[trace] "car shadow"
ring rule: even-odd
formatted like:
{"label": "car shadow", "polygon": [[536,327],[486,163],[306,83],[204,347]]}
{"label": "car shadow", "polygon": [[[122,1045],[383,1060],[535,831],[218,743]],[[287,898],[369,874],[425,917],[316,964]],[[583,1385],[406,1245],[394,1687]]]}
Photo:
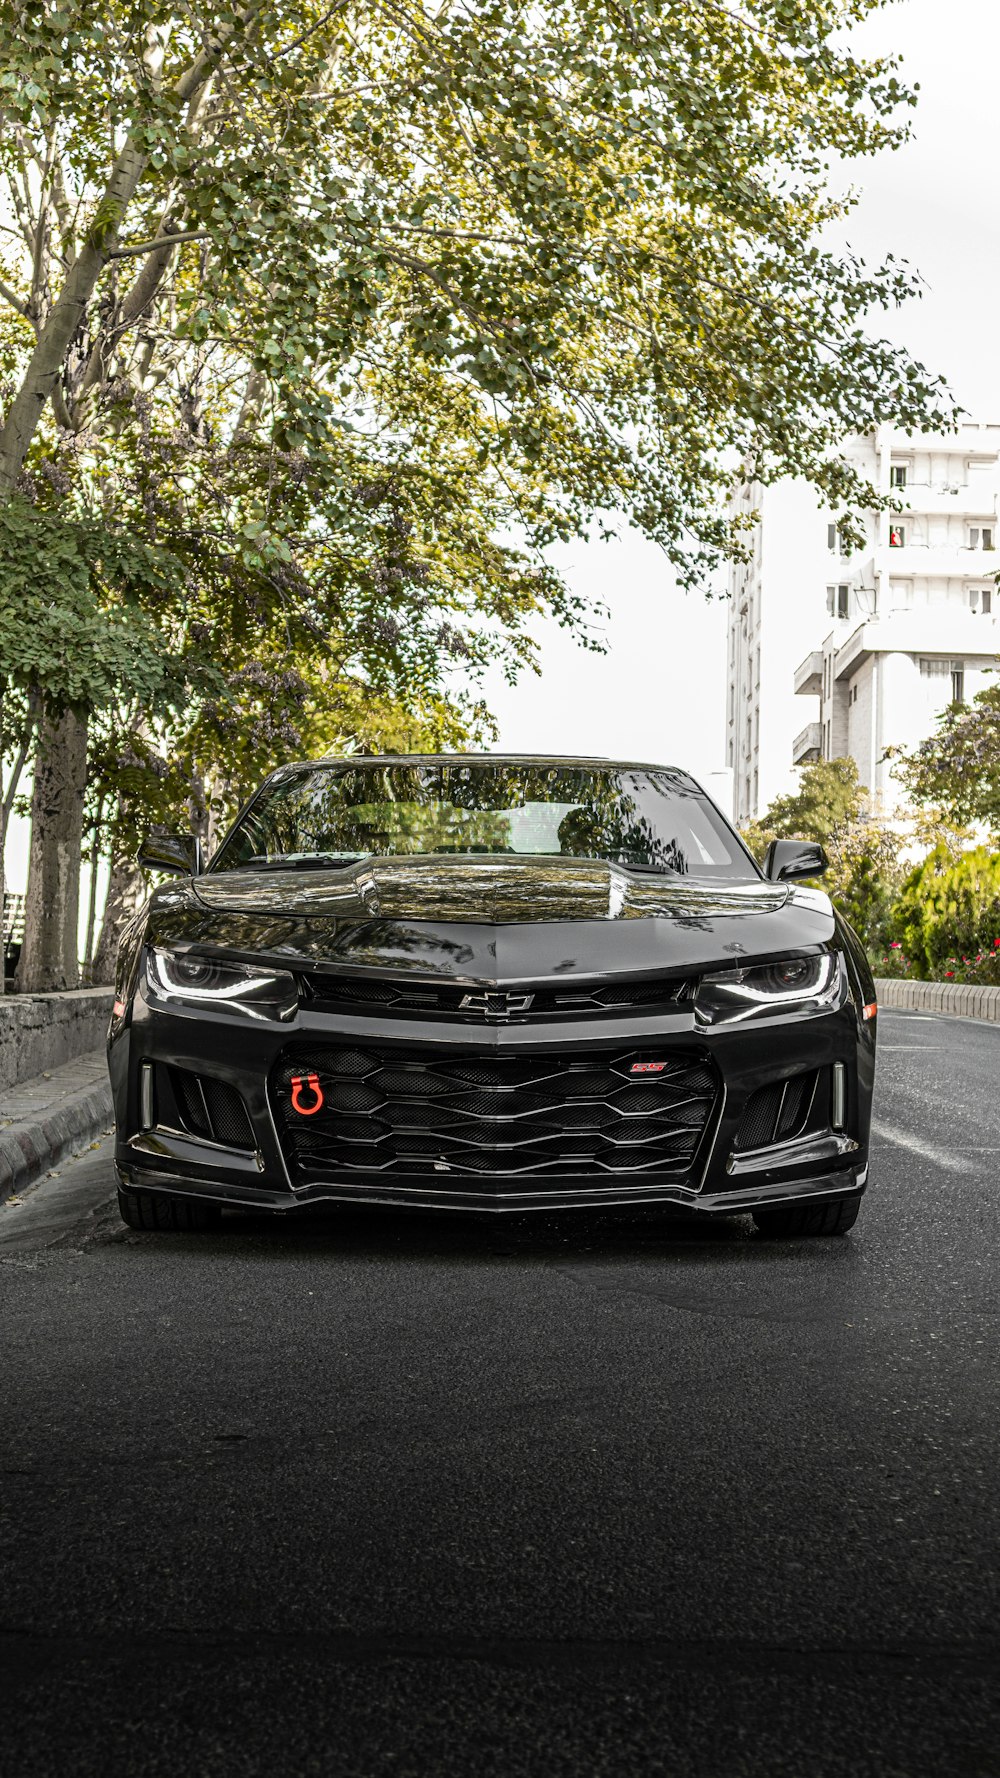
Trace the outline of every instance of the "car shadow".
{"label": "car shadow", "polygon": [[199,1236],[158,1237],[225,1251],[238,1250],[242,1258],[264,1262],[278,1255],[416,1263],[423,1260],[481,1263],[658,1259],[668,1251],[675,1262],[772,1260],[778,1252],[789,1258],[817,1248],[814,1241],[772,1241],[760,1236],[748,1215],[712,1218],[672,1210],[508,1214],[503,1216],[374,1206],[334,1205],[305,1208],[284,1216],[226,1211],[219,1230]]}

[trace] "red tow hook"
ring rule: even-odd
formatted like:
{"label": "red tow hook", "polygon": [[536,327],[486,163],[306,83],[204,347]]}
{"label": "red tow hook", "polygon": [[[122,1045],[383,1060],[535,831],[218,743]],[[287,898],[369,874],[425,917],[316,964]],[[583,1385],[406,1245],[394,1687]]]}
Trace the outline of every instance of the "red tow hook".
{"label": "red tow hook", "polygon": [[[301,1116],[312,1116],[324,1106],[324,1098],[317,1073],[311,1073],[305,1076],[298,1075],[291,1078],[291,1103],[294,1110]],[[313,1094],[313,1104],[303,1104],[302,1098],[303,1091]]]}

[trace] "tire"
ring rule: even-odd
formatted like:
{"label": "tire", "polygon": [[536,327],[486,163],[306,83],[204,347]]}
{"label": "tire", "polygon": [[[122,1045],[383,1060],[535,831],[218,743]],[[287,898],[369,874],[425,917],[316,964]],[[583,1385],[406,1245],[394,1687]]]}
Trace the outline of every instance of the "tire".
{"label": "tire", "polygon": [[124,1223],[131,1229],[146,1232],[184,1233],[203,1232],[218,1228],[221,1221],[221,1210],[219,1206],[202,1202],[195,1199],[156,1192],[125,1190],[119,1187],[117,1192],[119,1213]]}
{"label": "tire", "polygon": [[753,1213],[753,1219],[761,1236],[771,1239],[781,1239],[800,1236],[843,1236],[854,1226],[860,1211],[860,1196],[831,1202],[810,1204],[794,1204]]}

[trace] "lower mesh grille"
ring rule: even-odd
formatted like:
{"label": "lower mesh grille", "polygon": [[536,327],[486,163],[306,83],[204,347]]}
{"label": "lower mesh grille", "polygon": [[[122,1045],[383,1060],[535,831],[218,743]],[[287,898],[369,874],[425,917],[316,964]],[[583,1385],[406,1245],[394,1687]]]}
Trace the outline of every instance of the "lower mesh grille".
{"label": "lower mesh grille", "polygon": [[271,1078],[272,1104],[290,1167],[301,1183],[338,1175],[433,1174],[440,1185],[451,1175],[528,1175],[556,1178],[583,1171],[627,1175],[679,1174],[690,1166],[717,1097],[715,1069],[704,1053],[690,1051],[657,1058],[658,1071],[632,1075],[632,1067],[655,1059],[639,1051],[571,1062],[562,1057],[411,1057],[374,1049],[323,1047],[287,1051]]}
{"label": "lower mesh grille", "polygon": [[744,1109],[737,1131],[734,1148],[741,1152],[765,1147],[777,1142],[788,1140],[802,1133],[809,1117],[815,1096],[818,1072],[811,1070],[760,1089],[751,1096]]}
{"label": "lower mesh grille", "polygon": [[236,1088],[218,1079],[175,1067],[170,1070],[174,1092],[185,1128],[194,1134],[233,1148],[255,1149],[256,1142],[244,1101]]}

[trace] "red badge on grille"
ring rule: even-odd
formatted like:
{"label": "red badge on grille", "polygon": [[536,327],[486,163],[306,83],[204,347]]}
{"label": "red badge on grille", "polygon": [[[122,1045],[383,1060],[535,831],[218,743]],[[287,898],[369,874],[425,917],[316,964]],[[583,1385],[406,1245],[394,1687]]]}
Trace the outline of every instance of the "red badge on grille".
{"label": "red badge on grille", "polygon": [[[299,1075],[291,1077],[291,1103],[293,1108],[299,1115],[310,1116],[319,1111],[324,1103],[324,1097],[317,1074],[311,1073],[304,1076]],[[312,1103],[303,1103],[303,1092],[311,1097]]]}
{"label": "red badge on grille", "polygon": [[668,1064],[664,1061],[634,1062],[630,1069],[630,1074],[657,1074],[663,1071]]}

